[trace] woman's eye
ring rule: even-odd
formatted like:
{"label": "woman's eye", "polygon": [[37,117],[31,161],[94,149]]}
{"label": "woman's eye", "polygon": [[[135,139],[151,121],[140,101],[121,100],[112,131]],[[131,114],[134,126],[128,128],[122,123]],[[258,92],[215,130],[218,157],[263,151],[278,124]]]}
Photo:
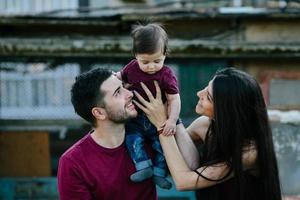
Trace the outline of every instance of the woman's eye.
{"label": "woman's eye", "polygon": [[207,99],[210,101],[211,101],[210,97],[208,96],[210,95],[207,95]]}

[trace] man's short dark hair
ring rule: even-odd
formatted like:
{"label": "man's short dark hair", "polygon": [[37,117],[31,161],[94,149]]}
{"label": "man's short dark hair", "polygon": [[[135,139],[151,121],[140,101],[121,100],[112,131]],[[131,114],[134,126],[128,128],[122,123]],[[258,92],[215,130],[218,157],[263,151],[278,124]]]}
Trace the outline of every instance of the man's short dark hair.
{"label": "man's short dark hair", "polygon": [[132,30],[131,35],[133,39],[133,53],[134,55],[139,54],[151,54],[155,53],[160,50],[161,50],[164,55],[166,55],[168,50],[168,37],[162,25],[158,23],[149,23],[144,25],[142,24],[135,25]]}
{"label": "man's short dark hair", "polygon": [[104,103],[103,100],[104,95],[100,88],[103,82],[109,78],[112,74],[111,70],[101,68],[97,68],[84,73],[83,73],[76,77],[75,83],[73,85],[71,91],[71,101],[73,105],[75,112],[81,117],[93,125],[95,125],[95,119],[92,113],[92,108],[98,106],[103,106]]}

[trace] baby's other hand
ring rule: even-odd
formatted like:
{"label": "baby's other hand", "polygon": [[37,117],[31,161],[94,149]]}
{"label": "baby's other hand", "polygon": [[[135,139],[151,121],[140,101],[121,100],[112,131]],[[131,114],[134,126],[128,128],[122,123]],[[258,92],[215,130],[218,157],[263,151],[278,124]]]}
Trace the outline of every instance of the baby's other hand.
{"label": "baby's other hand", "polygon": [[130,87],[134,84],[124,83],[123,82],[123,87],[127,89],[129,89],[129,87]]}
{"label": "baby's other hand", "polygon": [[168,136],[175,135],[176,131],[176,121],[169,119],[168,119],[165,124],[165,125],[164,129],[162,133],[164,136]]}
{"label": "baby's other hand", "polygon": [[118,78],[118,79],[122,81],[121,71],[120,73],[120,71],[116,72],[112,71],[112,74]]}

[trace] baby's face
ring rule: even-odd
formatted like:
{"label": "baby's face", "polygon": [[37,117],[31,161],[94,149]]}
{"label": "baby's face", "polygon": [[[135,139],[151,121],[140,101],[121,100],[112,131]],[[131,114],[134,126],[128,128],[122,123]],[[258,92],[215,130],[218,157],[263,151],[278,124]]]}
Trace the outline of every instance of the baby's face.
{"label": "baby's face", "polygon": [[164,62],[166,56],[160,51],[157,52],[152,54],[136,54],[136,58],[138,62],[140,69],[144,72],[148,74],[154,74],[162,69]]}

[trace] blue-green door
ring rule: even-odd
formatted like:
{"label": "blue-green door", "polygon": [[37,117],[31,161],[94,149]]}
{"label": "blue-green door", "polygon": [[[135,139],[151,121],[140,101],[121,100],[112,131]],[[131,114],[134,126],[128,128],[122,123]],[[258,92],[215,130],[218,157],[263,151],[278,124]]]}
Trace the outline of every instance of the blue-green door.
{"label": "blue-green door", "polygon": [[213,76],[217,70],[226,67],[225,62],[198,62],[194,61],[196,62],[192,62],[185,64],[179,64],[178,71],[178,78],[180,83],[181,101],[182,105],[181,112],[181,117],[188,120],[197,116],[195,112],[195,107],[199,98],[196,95],[197,91],[206,87],[209,81]]}

